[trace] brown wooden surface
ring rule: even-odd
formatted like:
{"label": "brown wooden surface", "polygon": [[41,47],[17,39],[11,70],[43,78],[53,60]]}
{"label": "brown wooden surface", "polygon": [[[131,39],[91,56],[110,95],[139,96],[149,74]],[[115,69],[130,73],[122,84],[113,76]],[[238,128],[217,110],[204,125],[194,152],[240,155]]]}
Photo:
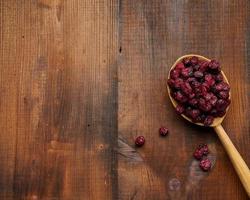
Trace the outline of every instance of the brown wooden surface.
{"label": "brown wooden surface", "polygon": [[[232,87],[232,104],[223,125],[246,162],[250,167],[250,119],[249,115],[250,109],[250,0],[216,0],[212,1],[184,0],[7,0],[0,0],[0,199],[48,200],[137,199],[157,200],[166,199],[177,200],[181,199],[200,200],[245,200],[247,196],[223,148],[213,130],[196,127],[176,116],[166,93],[167,72],[176,59],[183,54],[194,53],[220,60]],[[192,157],[193,149],[201,142],[208,143],[211,150],[211,158],[215,164],[211,173],[201,173]],[[146,145],[141,149],[134,148],[134,138],[138,135],[146,136]],[[159,138],[158,129],[162,124],[170,129],[169,137]]]}

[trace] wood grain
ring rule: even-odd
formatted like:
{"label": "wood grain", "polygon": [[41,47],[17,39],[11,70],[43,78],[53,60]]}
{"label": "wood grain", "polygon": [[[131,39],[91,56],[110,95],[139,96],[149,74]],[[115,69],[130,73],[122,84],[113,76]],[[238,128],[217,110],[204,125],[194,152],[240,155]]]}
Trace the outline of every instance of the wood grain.
{"label": "wood grain", "polygon": [[[41,200],[138,199],[167,199],[176,200],[180,199],[219,200],[225,199],[244,200],[247,196],[222,146],[213,130],[194,126],[176,116],[166,92],[166,83],[168,71],[176,59],[184,54],[193,53],[220,60],[232,87],[232,104],[223,126],[246,162],[250,167],[249,138],[250,78],[250,2],[246,0],[187,1],[147,0],[85,0],[0,0],[0,181],[0,199],[7,200]],[[201,142],[208,143],[211,150],[210,157],[213,161],[213,170],[209,173],[201,172],[192,157],[193,149]],[[134,137],[143,134],[146,138],[145,146],[139,149],[134,147]],[[170,129],[169,137],[159,138],[158,128],[163,125]]]}

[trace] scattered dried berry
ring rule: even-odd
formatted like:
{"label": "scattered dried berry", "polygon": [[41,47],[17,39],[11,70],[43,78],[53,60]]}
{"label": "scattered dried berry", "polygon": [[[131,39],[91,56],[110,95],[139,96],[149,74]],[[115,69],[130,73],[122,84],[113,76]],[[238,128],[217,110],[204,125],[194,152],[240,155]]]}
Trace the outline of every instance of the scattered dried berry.
{"label": "scattered dried berry", "polygon": [[206,159],[201,160],[199,165],[202,170],[205,171],[209,171],[211,168],[211,162],[208,158],[204,158]]}
{"label": "scattered dried berry", "polygon": [[160,135],[162,136],[166,136],[169,132],[169,130],[165,127],[161,127],[159,130]]}
{"label": "scattered dried berry", "polygon": [[200,144],[196,149],[193,155],[197,160],[199,160],[204,156],[206,156],[209,152],[208,146],[205,144]]}
{"label": "scattered dried berry", "polygon": [[138,136],[135,141],[135,144],[139,147],[143,146],[145,142],[145,140],[144,136]]}
{"label": "scattered dried berry", "polygon": [[199,148],[203,153],[203,155],[207,155],[209,152],[209,150],[207,144],[201,144],[198,146],[198,150]]}
{"label": "scattered dried berry", "polygon": [[198,160],[202,159],[203,155],[203,153],[200,149],[196,149],[193,155],[197,160]]}

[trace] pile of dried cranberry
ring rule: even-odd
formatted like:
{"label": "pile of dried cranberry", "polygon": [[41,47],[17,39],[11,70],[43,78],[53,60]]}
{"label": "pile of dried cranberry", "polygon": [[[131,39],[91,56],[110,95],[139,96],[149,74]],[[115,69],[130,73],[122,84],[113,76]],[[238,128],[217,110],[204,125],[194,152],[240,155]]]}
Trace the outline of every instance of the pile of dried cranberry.
{"label": "pile of dried cranberry", "polygon": [[171,90],[171,95],[178,103],[176,110],[178,114],[183,114],[190,118],[195,122],[199,122],[205,124],[203,125],[208,126],[212,124],[215,117],[220,117],[225,116],[226,110],[230,103],[229,94],[230,87],[223,79],[221,72],[221,68],[219,63],[215,60],[208,61],[202,60],[195,56],[189,58],[185,58],[174,67],[170,72],[170,77],[168,80],[168,84]]}

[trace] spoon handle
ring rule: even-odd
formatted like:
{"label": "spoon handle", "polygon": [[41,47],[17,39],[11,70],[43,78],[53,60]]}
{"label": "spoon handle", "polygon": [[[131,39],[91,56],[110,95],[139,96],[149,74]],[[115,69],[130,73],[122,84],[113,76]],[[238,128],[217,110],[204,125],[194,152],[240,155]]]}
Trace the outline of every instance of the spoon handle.
{"label": "spoon handle", "polygon": [[229,157],[245,189],[249,197],[250,197],[250,171],[248,167],[243,159],[235,147],[225,131],[221,125],[217,125],[219,126],[214,127],[214,129],[221,141],[223,145],[226,150]]}

